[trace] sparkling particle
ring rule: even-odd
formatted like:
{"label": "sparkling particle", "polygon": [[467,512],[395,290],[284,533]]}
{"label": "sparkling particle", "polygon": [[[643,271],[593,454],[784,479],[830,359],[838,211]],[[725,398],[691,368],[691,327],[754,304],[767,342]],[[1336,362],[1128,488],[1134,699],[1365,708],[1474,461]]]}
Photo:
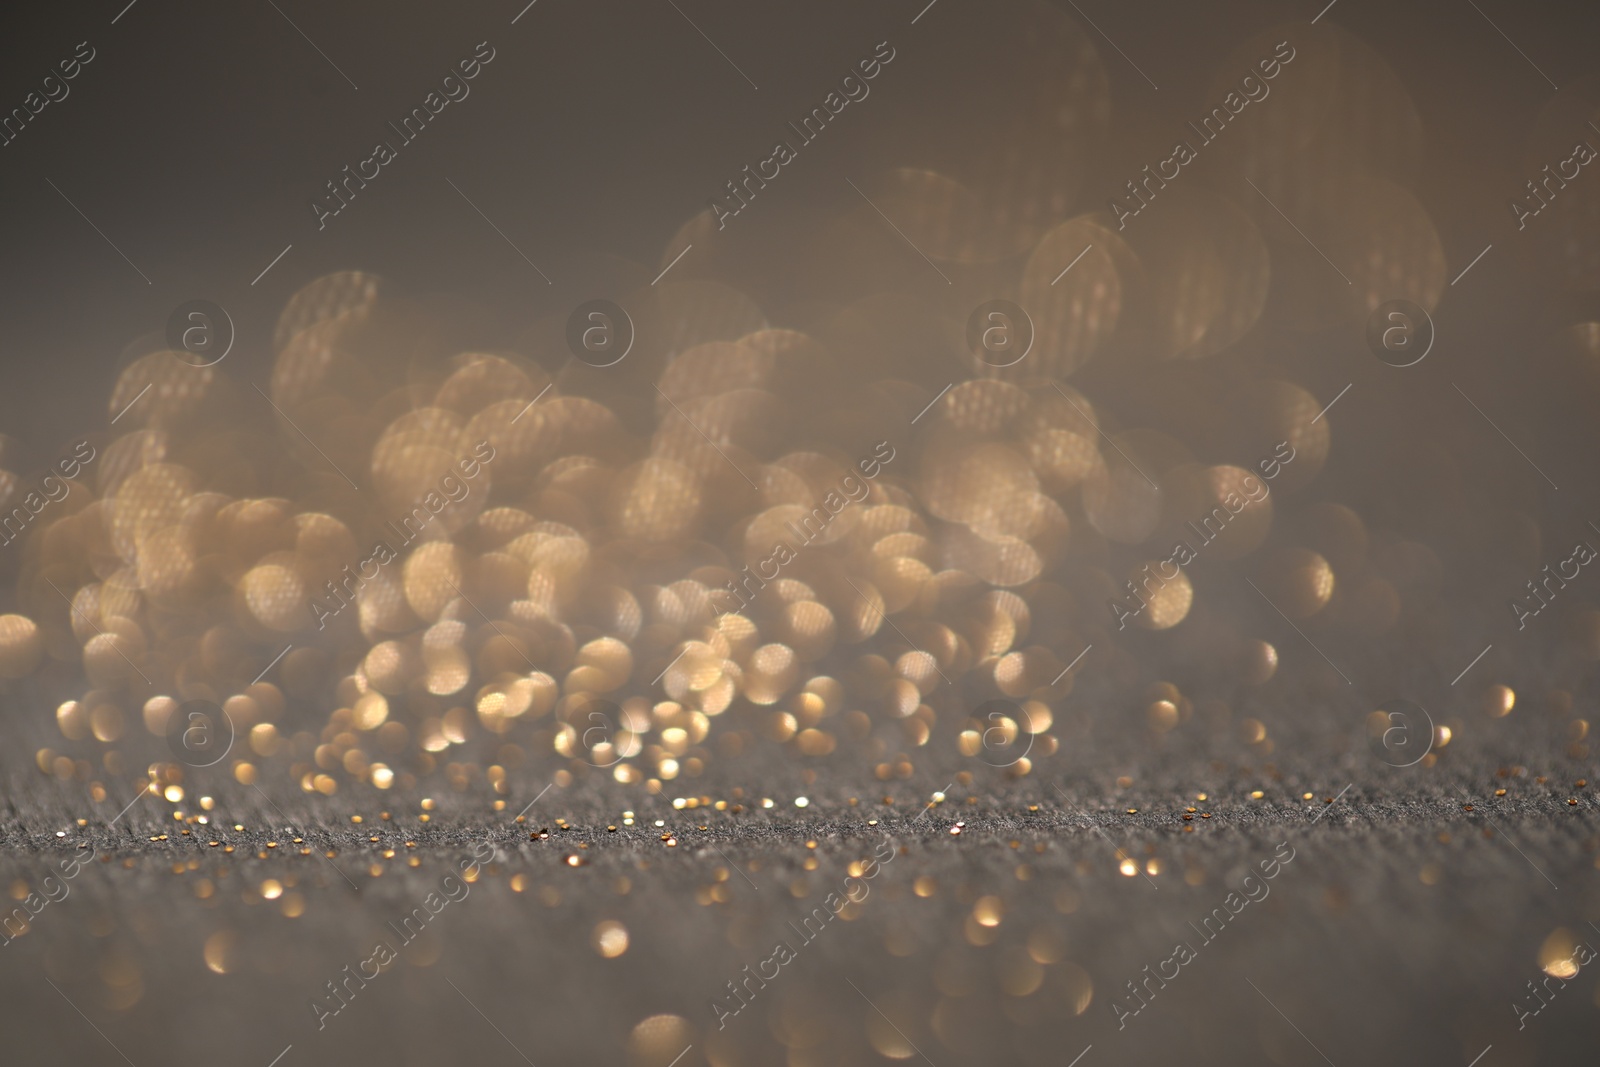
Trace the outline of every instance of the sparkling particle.
{"label": "sparkling particle", "polygon": [[624,955],[629,945],[629,934],[623,923],[613,920],[604,920],[595,927],[592,940],[596,951],[604,958],[611,959]]}

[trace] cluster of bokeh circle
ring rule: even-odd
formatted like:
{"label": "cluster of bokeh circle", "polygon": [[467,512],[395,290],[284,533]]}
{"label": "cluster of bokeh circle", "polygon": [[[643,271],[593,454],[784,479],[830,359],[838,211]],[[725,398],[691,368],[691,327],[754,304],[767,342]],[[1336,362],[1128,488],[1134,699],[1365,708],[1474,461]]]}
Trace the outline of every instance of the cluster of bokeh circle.
{"label": "cluster of bokeh circle", "polygon": [[[133,722],[166,739],[174,761],[253,781],[265,770],[326,794],[352,782],[384,789],[436,772],[506,790],[511,772],[537,756],[657,790],[764,745],[864,760],[880,778],[907,777],[916,750],[934,747],[1018,776],[1097,724],[1070,697],[1088,669],[1149,740],[1224,728],[1253,753],[1272,752],[1270,730],[1241,706],[1282,678],[1267,625],[1229,599],[1248,577],[1279,612],[1316,640],[1384,641],[1439,603],[1438,555],[1315,490],[1340,413],[1306,385],[1319,371],[1294,355],[1298,340],[1339,334],[1398,369],[1428,356],[1447,269],[1439,235],[1417,196],[1421,125],[1403,85],[1374,50],[1325,21],[1263,31],[1218,63],[1210,101],[1284,39],[1297,53],[1263,99],[1136,216],[1117,224],[1087,163],[1110,137],[1110,84],[1092,40],[1076,22],[1041,1],[1005,0],[1002,16],[1027,32],[966,57],[995,75],[993,93],[956,110],[882,102],[888,137],[868,148],[862,202],[798,233],[781,257],[719,239],[710,210],[685,221],[654,266],[595,256],[576,290],[500,348],[462,351],[459,336],[476,336],[471,302],[394,296],[375,276],[347,270],[304,285],[279,316],[265,388],[229,377],[234,324],[220,306],[192,301],[120,371],[100,459],[55,511],[26,531],[17,574],[17,611],[0,630],[4,675],[79,691],[56,710],[68,751],[40,750],[41,770],[80,775],[90,747],[126,744]],[[1314,690],[1331,680],[1319,657],[1296,655],[1296,686]],[[1172,564],[1172,545],[1222,513],[1192,559]]]}

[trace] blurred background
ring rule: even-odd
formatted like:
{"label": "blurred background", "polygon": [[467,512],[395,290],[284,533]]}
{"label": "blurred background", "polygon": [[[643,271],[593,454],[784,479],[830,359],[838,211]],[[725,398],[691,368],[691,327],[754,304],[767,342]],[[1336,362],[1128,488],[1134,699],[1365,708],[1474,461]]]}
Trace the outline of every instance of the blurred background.
{"label": "blurred background", "polygon": [[[1600,936],[1590,729],[1600,648],[1600,504],[1588,479],[1600,366],[1600,10],[1585,4],[907,2],[381,5],[112,3],[15,11],[0,49],[0,194],[8,220],[0,356],[0,886],[12,902],[0,982],[19,1053],[142,1063],[245,1050],[262,1063],[487,1056],[658,1064],[1097,1061],[1568,1062],[1594,1037],[1600,992],[1582,968]],[[1161,1003],[1133,985],[1286,838],[1305,853],[1262,904]],[[327,986],[467,857],[474,904],[451,903],[381,989]],[[864,932],[826,935],[773,985],[729,986],[817,905]],[[822,905],[846,877],[869,879],[872,904]],[[893,831],[882,879],[864,860]]]}

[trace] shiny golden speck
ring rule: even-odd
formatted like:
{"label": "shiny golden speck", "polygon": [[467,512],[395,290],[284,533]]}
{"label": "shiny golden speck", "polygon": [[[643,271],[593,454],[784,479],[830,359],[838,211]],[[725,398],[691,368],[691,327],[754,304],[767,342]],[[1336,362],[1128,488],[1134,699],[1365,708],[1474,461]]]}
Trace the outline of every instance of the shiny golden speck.
{"label": "shiny golden speck", "polygon": [[234,949],[237,939],[231,931],[223,930],[215,933],[208,937],[203,948],[203,955],[207,968],[217,974],[226,974],[234,965]]}
{"label": "shiny golden speck", "polygon": [[1539,950],[1538,959],[1539,966],[1546,974],[1564,981],[1575,977],[1579,971],[1578,954],[1578,944],[1573,934],[1564,928],[1557,927],[1546,939]]}
{"label": "shiny golden speck", "polygon": [[595,928],[592,939],[595,950],[604,958],[609,959],[617,958],[625,953],[629,945],[629,934],[623,923],[613,920],[601,921]]}

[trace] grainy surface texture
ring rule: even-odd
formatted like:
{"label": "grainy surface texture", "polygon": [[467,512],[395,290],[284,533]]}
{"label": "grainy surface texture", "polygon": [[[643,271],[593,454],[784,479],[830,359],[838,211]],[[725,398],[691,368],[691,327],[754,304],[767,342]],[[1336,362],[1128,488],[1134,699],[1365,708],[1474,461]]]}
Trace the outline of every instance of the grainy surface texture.
{"label": "grainy surface texture", "polygon": [[216,785],[210,812],[148,794],[108,827],[125,796],[90,805],[79,790],[15,782],[3,841],[7,867],[33,887],[65,857],[95,856],[0,954],[11,1048],[49,1060],[91,1063],[230,1062],[287,1064],[484,1062],[693,1064],[704,1062],[873,1063],[878,1056],[936,1064],[1206,1062],[1466,1064],[1492,1045],[1496,1063],[1581,1063],[1593,1051],[1596,989],[1587,971],[1568,982],[1545,975],[1550,935],[1596,946],[1596,800],[1560,759],[1543,768],[1439,767],[1385,773],[1164,767],[1156,780],[958,784],[817,782],[753,789],[717,791],[710,809],[647,800],[626,817],[595,785],[515,789],[499,812],[486,795],[443,793],[421,823],[419,798],[374,795],[273,801],[233,782]]}

